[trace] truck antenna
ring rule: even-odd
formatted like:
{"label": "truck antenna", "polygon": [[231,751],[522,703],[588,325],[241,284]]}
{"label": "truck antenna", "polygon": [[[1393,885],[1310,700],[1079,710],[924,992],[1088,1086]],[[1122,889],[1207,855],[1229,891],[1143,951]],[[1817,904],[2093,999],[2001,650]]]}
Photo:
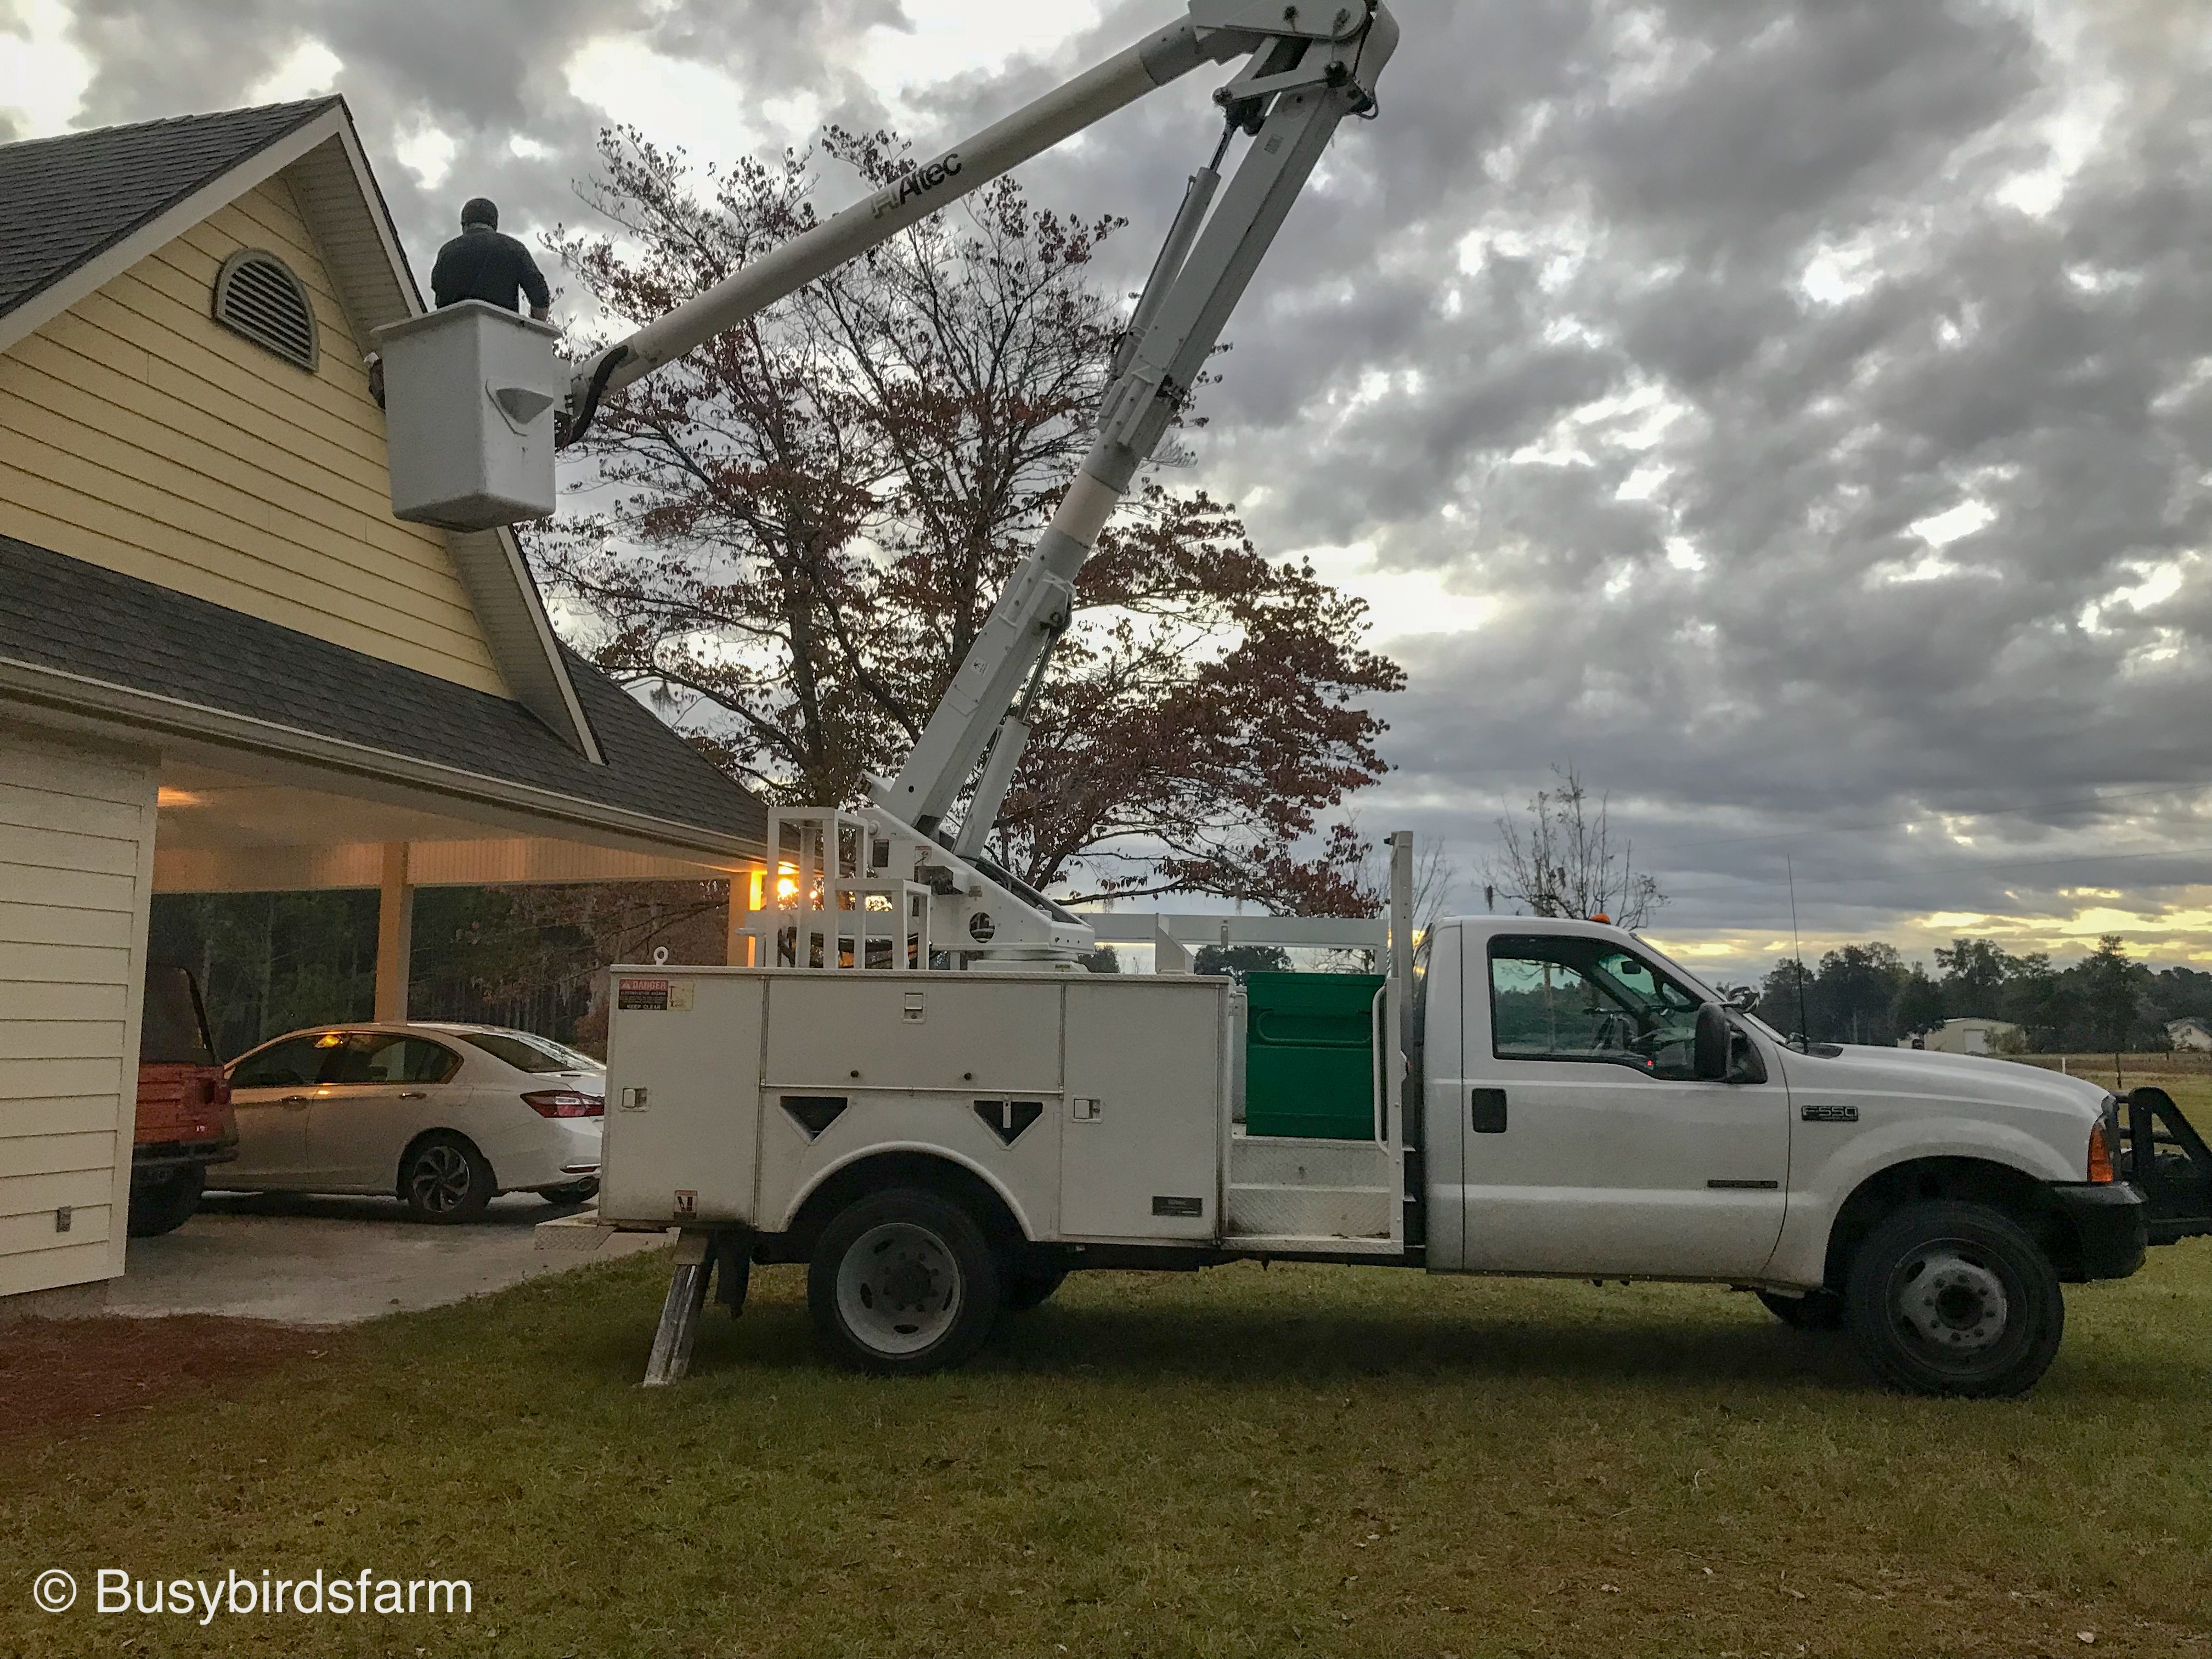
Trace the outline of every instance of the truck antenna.
{"label": "truck antenna", "polygon": [[1794,866],[1789,855],[1785,854],[1785,871],[1788,880],[1792,926],[1793,953],[1795,958],[1797,999],[1799,1006],[1799,1038],[1808,1050],[1811,1045],[1805,983],[1806,975],[1799,938],[1797,912],[1794,883]]}

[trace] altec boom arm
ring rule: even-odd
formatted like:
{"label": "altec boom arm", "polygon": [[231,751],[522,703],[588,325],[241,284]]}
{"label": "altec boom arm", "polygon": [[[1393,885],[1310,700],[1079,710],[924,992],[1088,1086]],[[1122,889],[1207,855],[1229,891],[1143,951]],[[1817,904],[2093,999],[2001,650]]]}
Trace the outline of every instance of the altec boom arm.
{"label": "altec boom arm", "polygon": [[[603,394],[653,371],[1053,145],[1203,64],[1246,58],[1243,70],[1213,94],[1228,124],[1211,161],[1195,173],[1117,350],[1094,445],[1049,525],[1011,580],[896,779],[871,783],[872,834],[890,850],[870,860],[871,868],[969,899],[969,955],[1065,957],[1088,947],[1088,929],[990,868],[983,848],[1029,734],[1022,716],[1052,644],[1070,623],[1075,578],[1115,506],[1176,415],[1236,303],[1342,118],[1373,110],[1375,82],[1398,42],[1398,24],[1379,0],[1329,0],[1320,5],[1190,0],[1187,16],[1039,99],[768,254],[599,355],[575,374],[568,391],[566,430],[573,437],[588,426]],[[980,763],[984,768],[955,837],[944,832],[945,821]],[[1237,131],[1251,138],[1224,191],[1219,168]],[[982,902],[996,914],[974,927]]]}

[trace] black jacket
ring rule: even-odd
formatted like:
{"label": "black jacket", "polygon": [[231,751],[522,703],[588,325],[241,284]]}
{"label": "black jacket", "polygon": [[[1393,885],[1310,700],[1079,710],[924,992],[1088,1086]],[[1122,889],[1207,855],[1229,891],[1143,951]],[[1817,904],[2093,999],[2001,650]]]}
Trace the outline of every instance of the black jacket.
{"label": "black jacket", "polygon": [[550,291],[529,251],[519,240],[486,227],[471,226],[441,247],[431,276],[435,305],[441,308],[467,299],[482,300],[507,309],[520,310],[518,294],[526,295],[533,307],[550,307]]}

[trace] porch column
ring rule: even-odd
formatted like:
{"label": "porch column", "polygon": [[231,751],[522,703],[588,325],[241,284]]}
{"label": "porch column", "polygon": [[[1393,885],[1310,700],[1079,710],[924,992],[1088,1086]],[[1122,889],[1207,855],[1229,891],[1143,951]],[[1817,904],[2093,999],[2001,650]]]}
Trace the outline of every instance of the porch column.
{"label": "porch column", "polygon": [[411,951],[411,916],[414,890],[409,880],[410,843],[403,842],[385,843],[382,848],[374,1018],[380,1022],[398,1022],[406,1020]]}
{"label": "porch column", "polygon": [[753,941],[743,930],[752,912],[761,908],[762,873],[740,871],[731,873],[726,938],[726,965],[738,966],[752,965],[751,954]]}

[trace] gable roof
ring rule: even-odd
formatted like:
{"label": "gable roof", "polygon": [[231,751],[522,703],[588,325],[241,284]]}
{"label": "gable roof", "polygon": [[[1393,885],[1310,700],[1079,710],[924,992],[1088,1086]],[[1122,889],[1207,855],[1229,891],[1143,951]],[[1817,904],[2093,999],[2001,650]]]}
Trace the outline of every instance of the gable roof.
{"label": "gable roof", "polygon": [[[422,313],[424,304],[343,98],[331,98],[188,117],[0,145],[0,270],[17,270],[17,291],[0,298],[1,352],[219,209],[279,172],[286,176],[338,289],[358,347],[366,351],[374,329]],[[592,762],[603,759],[567,669],[567,660],[510,529],[448,535],[446,545],[505,680],[519,702]],[[36,246],[45,234],[61,239],[52,251]]]}
{"label": "gable roof", "polygon": [[103,712],[100,687],[131,694],[131,718],[237,741],[244,733],[262,746],[548,811],[563,799],[592,808],[582,815],[602,825],[625,815],[657,837],[721,853],[757,851],[765,835],[766,808],[619,687],[571,652],[566,665],[607,758],[594,764],[511,701],[372,656],[167,588],[0,534],[0,687],[46,694],[83,713]]}
{"label": "gable roof", "polygon": [[305,101],[155,121],[0,146],[0,203],[5,203],[5,237],[0,239],[0,315],[9,313],[292,131],[340,104],[335,96]]}

